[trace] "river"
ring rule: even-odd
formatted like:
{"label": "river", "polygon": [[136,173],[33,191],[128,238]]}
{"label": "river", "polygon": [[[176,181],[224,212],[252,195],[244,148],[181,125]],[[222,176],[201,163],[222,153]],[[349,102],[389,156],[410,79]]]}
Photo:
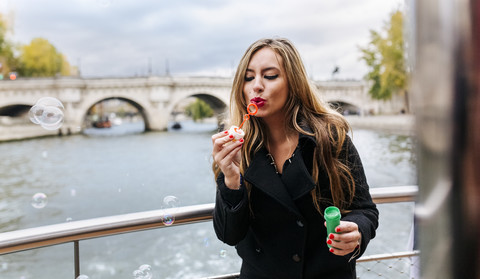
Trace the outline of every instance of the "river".
{"label": "river", "polygon": [[[215,186],[211,169],[211,135],[215,129],[214,125],[185,122],[181,130],[141,133],[142,127],[129,124],[112,131],[121,135],[125,129],[136,132],[119,136],[92,130],[87,134],[62,137],[53,137],[0,143],[0,232],[10,231],[39,226],[112,215],[159,209],[163,207],[165,197],[176,197],[176,206],[210,203],[214,202]],[[240,261],[233,248],[222,243],[216,239],[211,222],[146,231],[84,241],[80,241],[81,273],[92,279],[119,278],[133,278],[133,272],[144,264],[151,265],[153,278],[196,278],[238,272]],[[367,130],[354,130],[353,139],[362,159],[370,187],[383,187],[416,184],[415,162],[412,137]],[[0,278],[41,279],[73,278],[73,243],[54,246],[0,256]],[[413,208],[412,202],[380,205],[380,224],[377,235],[368,248],[366,254],[386,253],[406,250],[412,224]],[[32,197],[37,193],[45,194],[45,203],[32,204]]]}

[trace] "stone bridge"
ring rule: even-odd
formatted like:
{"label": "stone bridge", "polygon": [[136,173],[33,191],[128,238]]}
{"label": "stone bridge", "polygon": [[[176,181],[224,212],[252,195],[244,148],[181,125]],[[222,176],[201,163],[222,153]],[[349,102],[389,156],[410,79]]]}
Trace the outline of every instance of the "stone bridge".
{"label": "stone bridge", "polygon": [[[165,130],[176,106],[188,97],[196,97],[205,101],[218,113],[223,112],[228,107],[232,78],[210,77],[183,77],[161,76],[150,76],[148,77],[109,78],[85,78],[75,77],[18,79],[14,81],[6,80],[0,81],[0,117],[5,121],[0,121],[0,128],[9,124],[9,120],[21,117],[25,120],[25,115],[38,99],[45,97],[53,97],[59,99],[65,107],[65,121],[59,133],[71,133],[80,132],[85,126],[85,120],[89,110],[96,104],[102,101],[112,99],[118,99],[126,101],[138,109],[144,120],[146,130]],[[371,99],[368,94],[368,84],[363,81],[323,81],[314,83],[323,100],[334,104],[359,114],[370,112],[376,113],[380,112],[380,108],[385,108],[385,104]]]}

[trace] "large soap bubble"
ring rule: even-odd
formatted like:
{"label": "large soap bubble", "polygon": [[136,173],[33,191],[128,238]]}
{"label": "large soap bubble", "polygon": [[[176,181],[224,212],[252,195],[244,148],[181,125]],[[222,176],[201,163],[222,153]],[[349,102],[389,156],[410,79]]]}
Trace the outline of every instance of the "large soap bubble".
{"label": "large soap bubble", "polygon": [[35,124],[42,126],[45,130],[54,130],[59,129],[62,125],[64,121],[64,107],[62,103],[58,99],[51,97],[43,97],[36,102],[34,106],[33,105],[29,112],[29,117],[31,121]]}

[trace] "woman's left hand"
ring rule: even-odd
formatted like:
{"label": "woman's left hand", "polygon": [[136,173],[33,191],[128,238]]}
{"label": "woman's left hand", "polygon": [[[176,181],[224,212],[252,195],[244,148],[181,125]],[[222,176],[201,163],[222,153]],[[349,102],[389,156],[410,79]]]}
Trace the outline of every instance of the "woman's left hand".
{"label": "woman's left hand", "polygon": [[336,227],[335,231],[338,233],[333,233],[327,236],[327,244],[331,245],[330,252],[339,256],[343,256],[352,253],[360,245],[361,239],[361,234],[358,229],[358,225],[355,223],[347,221],[340,221],[340,225]]}

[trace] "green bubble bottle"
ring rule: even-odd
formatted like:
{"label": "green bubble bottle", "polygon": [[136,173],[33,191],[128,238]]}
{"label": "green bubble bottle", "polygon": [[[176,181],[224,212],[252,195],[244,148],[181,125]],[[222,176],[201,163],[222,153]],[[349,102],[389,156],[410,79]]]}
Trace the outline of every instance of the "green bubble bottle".
{"label": "green bubble bottle", "polygon": [[[324,219],[326,220],[327,230],[327,238],[328,240],[328,236],[332,233],[336,233],[335,228],[339,225],[340,225],[341,214],[339,209],[338,208],[334,206],[330,206],[325,209],[324,214]],[[327,246],[331,247],[331,244]]]}

